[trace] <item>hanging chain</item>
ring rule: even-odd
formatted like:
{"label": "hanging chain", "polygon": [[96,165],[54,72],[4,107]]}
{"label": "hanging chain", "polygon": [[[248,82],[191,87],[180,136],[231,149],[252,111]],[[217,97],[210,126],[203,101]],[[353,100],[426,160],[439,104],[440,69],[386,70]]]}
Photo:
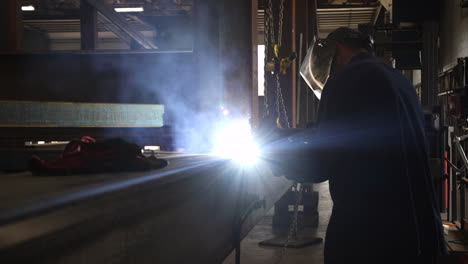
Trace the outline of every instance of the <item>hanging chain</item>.
{"label": "hanging chain", "polygon": [[269,29],[268,27],[269,32],[271,45],[273,45],[276,43],[274,31],[274,22],[273,5],[272,0],[268,0],[268,19],[266,20],[269,20]]}
{"label": "hanging chain", "polygon": [[[265,21],[264,40],[265,44],[264,55],[265,55],[264,62],[265,68],[268,61],[268,53],[270,45],[274,45],[274,27],[273,20],[274,22],[273,11],[272,0],[267,0],[268,8],[265,9],[265,15],[264,13]],[[267,75],[268,71],[264,70],[264,98],[265,116],[269,116],[270,112],[269,111],[269,101],[268,80]]]}
{"label": "hanging chain", "polygon": [[[268,53],[269,47],[274,47],[275,56],[278,56],[277,52],[282,44],[283,23],[284,17],[284,0],[280,0],[279,12],[278,27],[278,31],[277,40],[275,37],[274,17],[273,12],[273,0],[267,0],[267,6],[265,17],[265,65],[267,65],[268,59]],[[278,72],[275,73],[276,97],[276,107],[277,117],[281,123],[281,119],[288,129],[290,126],[284,102],[283,94],[280,83],[280,77]],[[268,89],[268,84],[266,76],[265,76],[264,81],[265,88],[264,89],[265,96],[264,99],[264,104],[266,111],[266,115],[269,116],[269,103],[268,98],[269,94]],[[267,74],[267,71],[265,71],[265,75]]]}
{"label": "hanging chain", "polygon": [[[278,113],[278,117],[282,116],[287,128],[290,128],[290,126],[288,118],[286,109],[284,103],[283,95],[280,83],[279,73],[276,73],[277,96],[278,97],[280,98],[276,101],[280,103],[280,107],[282,111],[282,113]],[[281,0],[280,2],[279,19],[278,24],[279,22],[278,29],[278,39],[277,41],[278,47],[281,47],[282,43],[283,21],[284,15],[284,0]]]}
{"label": "hanging chain", "polygon": [[[269,106],[268,99],[269,93],[267,87],[267,79],[265,75],[264,80],[264,102],[265,112],[265,116],[269,116]],[[265,58],[264,60],[265,64],[263,65],[266,65],[267,61],[267,49],[265,49]],[[266,75],[266,72],[263,74]]]}
{"label": "hanging chain", "polygon": [[[270,34],[271,20],[270,16],[272,16],[272,9],[271,11],[269,6],[268,9],[264,9],[264,21],[265,25],[264,32],[264,65],[265,69],[264,74],[264,104],[265,112],[264,116],[269,116],[269,96],[268,87],[266,66],[268,61],[268,48],[271,44],[269,38]],[[270,4],[270,1],[268,1],[268,4]]]}
{"label": "hanging chain", "polygon": [[297,234],[298,224],[298,218],[299,206],[302,199],[302,195],[303,191],[302,184],[300,184],[297,188],[298,184],[296,184],[296,199],[295,203],[294,208],[293,220],[290,226],[289,225],[288,235],[285,242],[284,247],[283,247],[280,255],[276,263],[277,264],[281,263],[281,262],[285,256],[286,256],[289,243],[293,237],[295,238]]}
{"label": "hanging chain", "polygon": [[280,48],[282,44],[282,34],[283,28],[284,6],[284,0],[281,0],[280,4],[279,17],[278,35],[278,39],[277,44],[278,44]]}
{"label": "hanging chain", "polygon": [[276,91],[277,99],[276,97],[277,108],[276,106],[277,112],[277,116],[283,119],[281,120],[285,123],[287,128],[290,128],[290,126],[288,117],[284,102],[282,91],[280,83],[280,77],[279,73],[277,73],[275,74],[276,84]]}

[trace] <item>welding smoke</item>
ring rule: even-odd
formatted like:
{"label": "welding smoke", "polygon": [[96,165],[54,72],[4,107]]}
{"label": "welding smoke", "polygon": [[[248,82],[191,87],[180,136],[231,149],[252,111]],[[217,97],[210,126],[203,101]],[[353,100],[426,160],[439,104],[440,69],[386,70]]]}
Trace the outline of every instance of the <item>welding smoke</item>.
{"label": "welding smoke", "polygon": [[[186,50],[192,51],[183,53],[173,52],[154,54],[138,54],[125,57],[123,65],[128,76],[120,76],[119,93],[122,102],[131,103],[165,104],[165,124],[172,127],[175,137],[175,146],[183,148],[193,152],[206,152],[212,148],[214,133],[221,120],[233,116],[237,116],[236,109],[229,108],[219,109],[225,104],[224,99],[223,71],[226,67],[219,53],[219,5],[214,0],[213,3],[207,3],[197,2],[195,9],[196,15],[191,16],[184,25],[178,24],[178,27],[191,28],[178,32],[184,34],[180,39],[187,41]],[[178,40],[173,38],[161,39],[167,43],[160,43],[162,48],[171,48],[171,42]],[[166,29],[169,33],[172,27],[166,24]],[[158,29],[158,23],[153,24]],[[235,60],[228,62],[236,64]],[[177,43],[178,48],[181,44]]]}

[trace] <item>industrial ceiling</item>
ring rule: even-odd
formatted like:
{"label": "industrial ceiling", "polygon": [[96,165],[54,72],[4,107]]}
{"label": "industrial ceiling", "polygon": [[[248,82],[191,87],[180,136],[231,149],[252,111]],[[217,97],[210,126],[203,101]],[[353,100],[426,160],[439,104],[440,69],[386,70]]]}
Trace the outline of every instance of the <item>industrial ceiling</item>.
{"label": "industrial ceiling", "polygon": [[[76,50],[80,49],[79,41],[80,37],[80,15],[79,10],[80,0],[19,0],[22,6],[35,6],[35,11],[23,11],[23,22],[26,29],[46,36],[51,50]],[[152,18],[157,17],[187,17],[192,15],[193,9],[193,0],[103,0],[111,8],[136,7],[143,7],[143,12],[120,14],[131,28],[157,44],[158,40],[158,30]],[[374,23],[380,12],[380,1],[374,0],[317,0],[317,8],[319,37],[324,37],[335,28],[342,26],[357,28],[359,24],[365,24]],[[97,49],[126,49],[130,47],[128,39],[124,40],[111,21],[100,14],[98,21],[98,36],[100,44]],[[258,14],[258,29],[260,43],[264,30],[264,12],[265,0],[260,0]]]}
{"label": "industrial ceiling", "polygon": [[[339,27],[349,27],[357,30],[359,24],[374,24],[379,16],[382,4],[382,1],[374,0],[317,0],[317,16],[319,36],[322,38],[326,37],[330,32]],[[266,0],[259,1],[258,20],[258,31],[262,36],[264,32],[264,19],[265,15],[264,8]]]}

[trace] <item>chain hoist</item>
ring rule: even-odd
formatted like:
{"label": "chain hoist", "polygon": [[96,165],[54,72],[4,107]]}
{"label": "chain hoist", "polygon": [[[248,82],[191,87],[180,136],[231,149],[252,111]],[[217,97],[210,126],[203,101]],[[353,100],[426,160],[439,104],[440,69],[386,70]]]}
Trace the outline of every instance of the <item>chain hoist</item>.
{"label": "chain hoist", "polygon": [[286,255],[289,244],[292,238],[296,238],[297,234],[298,224],[298,220],[299,206],[301,202],[303,189],[301,184],[295,183],[296,188],[295,190],[297,194],[294,206],[293,219],[291,224],[289,227],[288,234],[285,242],[281,252],[276,263],[277,264],[281,263],[281,262]]}
{"label": "chain hoist", "polygon": [[[267,0],[267,5],[265,17],[265,75],[269,73],[273,74],[275,77],[276,99],[276,113],[277,115],[276,122],[278,126],[282,127],[282,123],[286,125],[286,129],[290,127],[288,116],[284,102],[283,95],[280,83],[280,73],[285,74],[296,56],[295,52],[286,58],[280,58],[280,50],[282,43],[284,12],[284,0],[280,0],[278,19],[278,32],[275,36],[275,18],[273,12],[273,0]],[[269,115],[269,94],[267,77],[265,76],[264,86],[265,84],[265,98],[264,102],[267,116]],[[273,57],[269,59],[269,56],[272,48],[273,53]]]}
{"label": "chain hoist", "polygon": [[[277,125],[281,127],[281,119],[286,125],[288,129],[290,126],[282,92],[280,80],[280,73],[285,74],[287,69],[296,56],[297,55],[293,54],[287,58],[280,59],[280,50],[282,43],[284,8],[284,0],[280,0],[278,20],[278,33],[277,38],[275,38],[273,6],[273,0],[266,0],[267,4],[265,19],[265,34],[264,38],[265,46],[265,66],[264,91],[265,97],[264,101],[267,117],[269,114],[269,90],[267,74],[273,74],[275,79],[276,97],[276,112],[277,116],[276,121]],[[294,235],[295,237],[297,232],[298,212],[298,208],[302,199],[302,185],[296,185],[296,202],[294,206],[294,212],[292,222],[289,228],[288,235],[280,256],[277,263],[280,263],[286,254],[289,242]],[[271,48],[273,48],[273,57],[269,59]]]}

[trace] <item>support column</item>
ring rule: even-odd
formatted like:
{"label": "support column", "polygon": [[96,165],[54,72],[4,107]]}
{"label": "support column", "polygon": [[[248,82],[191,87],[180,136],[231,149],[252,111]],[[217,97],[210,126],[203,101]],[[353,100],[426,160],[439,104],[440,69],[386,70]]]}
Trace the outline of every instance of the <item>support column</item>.
{"label": "support column", "polygon": [[228,102],[230,109],[235,111],[234,115],[239,115],[243,117],[250,117],[252,112],[252,97],[253,91],[257,85],[253,83],[254,65],[253,58],[256,58],[256,53],[253,49],[254,38],[252,32],[255,24],[252,20],[252,13],[257,10],[251,10],[257,5],[253,5],[251,0],[240,0],[234,1],[224,0],[222,9],[221,36],[220,51],[222,55],[221,59],[223,82],[223,87],[225,92],[224,99]]}
{"label": "support column", "polygon": [[438,74],[438,23],[435,21],[427,21],[423,23],[423,41],[422,60],[421,85],[421,103],[424,108],[426,106],[431,107],[436,104],[437,100],[436,99],[437,94]]}
{"label": "support column", "polygon": [[97,32],[98,34],[97,27],[97,10],[93,6],[89,4],[87,0],[80,0],[80,18],[81,40],[81,50],[95,50],[97,45],[97,37],[98,39]]}
{"label": "support column", "polygon": [[198,81],[195,85],[194,97],[197,97],[198,104],[195,110],[201,112],[211,112],[217,110],[217,106],[221,100],[223,87],[221,82],[220,57],[219,43],[220,41],[219,29],[220,25],[220,1],[216,0],[196,0],[194,3],[194,55]]}
{"label": "support column", "polygon": [[15,0],[4,0],[0,9],[0,52],[15,52],[21,49],[23,33],[23,27],[22,20],[21,7],[19,1]]}

